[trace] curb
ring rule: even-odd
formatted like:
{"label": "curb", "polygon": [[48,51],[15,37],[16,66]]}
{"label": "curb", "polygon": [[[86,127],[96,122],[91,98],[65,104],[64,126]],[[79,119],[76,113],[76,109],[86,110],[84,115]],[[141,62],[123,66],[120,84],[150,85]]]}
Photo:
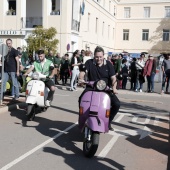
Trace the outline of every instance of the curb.
{"label": "curb", "polygon": [[26,106],[26,103],[22,102],[24,103],[18,103],[7,106],[5,106],[1,108],[0,109],[0,114],[10,111],[18,109]]}
{"label": "curb", "polygon": [[[126,90],[118,90],[118,96],[120,94],[135,95],[142,96],[146,96],[161,97],[167,97],[165,98],[170,97],[170,95],[155,93],[150,93],[144,92],[140,93],[142,92],[137,92]],[[68,91],[70,91],[70,86],[55,85],[57,86],[54,86],[58,89]],[[78,89],[77,87],[78,91],[84,91],[84,88],[78,87]]]}

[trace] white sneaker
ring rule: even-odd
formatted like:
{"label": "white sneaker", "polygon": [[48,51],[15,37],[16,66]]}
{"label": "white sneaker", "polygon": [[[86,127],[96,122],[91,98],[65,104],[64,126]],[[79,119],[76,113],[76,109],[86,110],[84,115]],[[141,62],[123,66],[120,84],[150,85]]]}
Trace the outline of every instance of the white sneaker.
{"label": "white sneaker", "polygon": [[49,107],[51,104],[52,103],[48,100],[46,100],[45,103],[45,105]]}
{"label": "white sneaker", "polygon": [[77,91],[77,88],[75,87],[73,87],[74,91]]}
{"label": "white sneaker", "polygon": [[136,92],[138,92],[137,88],[135,91]]}
{"label": "white sneaker", "polygon": [[141,88],[140,91],[141,92],[143,92]]}

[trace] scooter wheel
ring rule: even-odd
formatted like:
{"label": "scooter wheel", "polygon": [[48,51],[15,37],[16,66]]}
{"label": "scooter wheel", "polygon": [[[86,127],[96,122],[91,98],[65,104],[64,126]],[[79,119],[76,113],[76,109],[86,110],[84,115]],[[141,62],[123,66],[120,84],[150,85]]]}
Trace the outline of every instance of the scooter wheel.
{"label": "scooter wheel", "polygon": [[98,148],[99,142],[99,133],[97,132],[93,132],[91,138],[90,142],[89,140],[85,140],[83,143],[83,152],[86,157],[90,158],[94,156]]}
{"label": "scooter wheel", "polygon": [[27,119],[32,121],[33,119],[34,121],[35,115],[35,106],[30,104],[27,106],[27,114],[26,112]]}

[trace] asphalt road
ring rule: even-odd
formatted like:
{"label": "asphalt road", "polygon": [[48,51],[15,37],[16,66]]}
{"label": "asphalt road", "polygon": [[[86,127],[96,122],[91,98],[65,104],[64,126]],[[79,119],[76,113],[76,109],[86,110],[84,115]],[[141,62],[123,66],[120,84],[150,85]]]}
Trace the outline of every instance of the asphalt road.
{"label": "asphalt road", "polygon": [[37,169],[45,170],[49,169],[50,170],[59,169],[68,170],[73,169],[80,170],[107,170],[111,169],[122,170],[165,170],[170,169],[170,152],[169,129],[169,113],[170,107],[169,102],[170,96],[166,95],[163,96],[155,94],[144,94],[126,91],[119,91],[118,97],[121,102],[121,107],[119,112],[115,118],[113,124],[115,131],[100,135],[100,141],[98,150],[94,158],[89,159],[84,157],[82,150],[82,146],[83,136],[77,126],[78,114],[78,97],[81,93],[82,89],[76,92],[71,92],[66,90],[58,89],[56,91],[54,100],[51,107],[44,113],[37,114],[34,121],[26,121],[26,118],[24,109],[15,110],[10,112],[0,114],[0,170],[4,170],[8,169],[15,170],[39,170]]}

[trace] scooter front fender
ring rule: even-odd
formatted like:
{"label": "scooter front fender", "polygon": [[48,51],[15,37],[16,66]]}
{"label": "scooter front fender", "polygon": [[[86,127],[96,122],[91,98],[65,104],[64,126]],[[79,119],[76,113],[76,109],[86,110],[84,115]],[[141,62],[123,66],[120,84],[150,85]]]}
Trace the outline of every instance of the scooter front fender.
{"label": "scooter front fender", "polygon": [[109,128],[108,130],[108,124],[105,125],[104,121],[101,119],[100,118],[98,123],[97,117],[89,117],[86,121],[85,123],[87,127],[93,131],[99,132],[102,133],[108,132]]}

